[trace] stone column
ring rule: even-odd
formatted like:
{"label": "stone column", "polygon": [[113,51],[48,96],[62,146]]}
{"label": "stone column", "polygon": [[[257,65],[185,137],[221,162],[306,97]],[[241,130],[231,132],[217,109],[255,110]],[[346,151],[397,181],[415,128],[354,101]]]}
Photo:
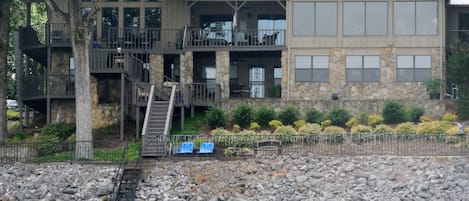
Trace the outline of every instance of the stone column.
{"label": "stone column", "polygon": [[281,93],[282,99],[287,99],[287,95],[288,81],[288,52],[289,51],[285,50],[281,52],[281,66],[282,70],[281,89]]}
{"label": "stone column", "polygon": [[180,81],[181,83],[190,84],[193,82],[193,52],[189,51],[180,55]]}
{"label": "stone column", "polygon": [[159,54],[150,54],[150,59],[149,57],[150,63],[150,72],[149,70],[150,76],[149,74],[150,79],[150,83],[157,84],[163,83],[164,79],[164,59],[163,55]]}
{"label": "stone column", "polygon": [[216,82],[221,85],[221,90],[222,88],[221,94],[221,98],[225,98],[229,97],[229,93],[230,89],[229,90],[230,70],[230,58],[229,51],[217,51],[216,54]]}

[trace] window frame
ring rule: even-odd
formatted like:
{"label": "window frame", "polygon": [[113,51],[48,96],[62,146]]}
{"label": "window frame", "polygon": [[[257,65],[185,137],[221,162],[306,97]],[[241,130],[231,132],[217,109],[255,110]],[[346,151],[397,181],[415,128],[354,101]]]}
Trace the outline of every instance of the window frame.
{"label": "window frame", "polygon": [[[342,4],[342,35],[345,36],[386,36],[389,34],[388,27],[388,21],[389,23],[388,14],[388,10],[389,6],[387,1],[363,1],[365,2],[359,1],[361,2],[353,1],[344,1]],[[386,17],[385,24],[386,22],[385,30],[383,34],[372,34],[368,32],[367,25],[368,20],[367,15],[368,3],[384,3],[386,8],[385,19]],[[363,30],[360,30],[364,33],[362,34],[347,34],[345,30],[346,25],[345,20],[345,4],[348,4],[346,3],[355,4],[361,4],[363,7],[363,17],[362,22],[363,26]]]}
{"label": "window frame", "polygon": [[[338,2],[330,2],[326,1],[310,2],[300,1],[296,1],[292,3],[292,33],[293,37],[298,37],[319,36],[323,36],[328,37],[337,36],[338,34],[338,15],[339,7]],[[318,22],[317,13],[317,4],[334,4],[335,6],[335,26],[330,26],[334,28],[335,33],[327,34],[318,34],[317,27]],[[302,4],[300,3],[307,4],[312,4],[313,8],[312,15],[313,15],[313,19],[311,20],[312,26],[311,24],[312,29],[311,33],[299,33],[295,32],[295,16],[294,12],[295,8],[295,4]],[[303,32],[305,31],[300,31]]]}
{"label": "window frame", "polygon": [[[396,81],[401,83],[408,82],[425,82],[431,79],[432,75],[432,56],[430,55],[397,55],[396,58]],[[427,57],[429,62],[430,67],[418,67],[416,62],[418,57]],[[412,58],[412,62],[410,67],[406,66],[404,67],[400,67],[399,64],[399,59],[404,57],[410,57]],[[424,72],[423,70],[428,71],[429,75],[426,79],[417,79],[417,74],[419,71]],[[401,73],[399,72],[406,72],[403,74],[407,74],[411,73],[412,75],[412,80],[406,79],[400,79],[399,73],[400,75]]]}
{"label": "window frame", "polygon": [[[329,82],[330,78],[330,56],[328,55],[296,55],[295,58],[295,82],[306,83],[310,82],[317,83]],[[302,65],[299,69],[298,67],[298,63],[297,61],[298,57],[305,57],[309,58],[309,67],[303,66]],[[327,63],[327,67],[323,66],[323,67],[315,65],[315,58],[318,59],[323,57],[326,59]],[[317,75],[321,73],[322,72],[327,72],[327,77],[328,78],[323,80],[319,79],[314,79],[316,74]],[[309,73],[308,78],[310,79],[306,79],[298,80],[298,74],[304,74],[305,73]],[[322,78],[326,78],[325,76],[319,76]],[[303,72],[303,73],[299,73],[299,72]]]}
{"label": "window frame", "polygon": [[[378,55],[347,55],[345,59],[345,66],[346,72],[345,76],[346,82],[356,83],[359,82],[364,82],[373,83],[378,82],[378,84],[381,80],[381,57]],[[360,65],[358,66],[349,66],[348,63],[348,59],[353,57],[359,57],[360,59]],[[366,64],[366,59],[369,58],[377,58],[377,66],[375,67],[367,67]],[[377,75],[376,79],[366,79],[367,77],[367,72],[372,72],[376,71],[377,69]],[[352,73],[350,72],[359,72],[361,78],[357,79],[350,79],[348,75]]]}
{"label": "window frame", "polygon": [[[435,36],[439,35],[440,23],[440,18],[439,11],[440,7],[439,2],[434,0],[424,1],[410,1],[406,0],[408,1],[394,1],[392,7],[393,5],[393,35],[398,36]],[[435,3],[436,5],[436,11],[435,15],[437,20],[436,23],[436,28],[434,33],[429,34],[421,33],[423,34],[418,34],[417,28],[418,24],[417,17],[418,4],[421,3]],[[398,9],[395,9],[396,2],[397,3],[413,3],[414,10],[412,14],[413,14],[413,33],[409,34],[405,33],[397,33],[396,30],[397,25],[396,20],[396,13]]]}

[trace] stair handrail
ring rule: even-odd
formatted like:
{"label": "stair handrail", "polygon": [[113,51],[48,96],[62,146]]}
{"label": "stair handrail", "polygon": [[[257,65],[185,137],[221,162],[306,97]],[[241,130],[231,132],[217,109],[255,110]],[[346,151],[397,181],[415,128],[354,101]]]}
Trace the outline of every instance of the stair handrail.
{"label": "stair handrail", "polygon": [[166,118],[164,130],[164,134],[165,136],[169,135],[169,132],[171,128],[173,112],[174,110],[174,106],[176,90],[176,85],[173,85],[172,87],[171,94],[168,106],[168,110]]}
{"label": "stair handrail", "polygon": [[154,97],[155,86],[153,85],[151,85],[150,92],[146,109],[145,117],[142,132],[142,136],[145,136],[147,133],[149,122],[150,118],[149,117],[151,113],[151,107]]}

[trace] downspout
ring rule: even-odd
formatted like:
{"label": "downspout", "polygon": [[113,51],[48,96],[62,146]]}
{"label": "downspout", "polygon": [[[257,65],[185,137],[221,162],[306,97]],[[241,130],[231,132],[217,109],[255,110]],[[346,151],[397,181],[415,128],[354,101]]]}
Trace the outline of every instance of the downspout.
{"label": "downspout", "polygon": [[[291,56],[291,41],[292,29],[290,28],[292,24],[292,19],[290,9],[286,9],[288,21],[287,26],[287,30],[289,30],[287,35],[287,95],[286,99],[289,100],[290,100],[290,74]],[[288,0],[287,3],[287,8],[291,8],[291,1]]]}
{"label": "downspout", "polygon": [[[439,52],[440,60],[440,78],[446,82],[447,81],[446,78],[443,73],[445,68],[443,65],[444,54],[443,53],[443,42],[445,42],[445,40],[443,40],[445,36],[445,32],[442,30],[445,29],[446,13],[444,12],[445,8],[444,1],[440,1],[440,12],[439,10],[440,16],[440,26],[439,30],[440,34]],[[440,100],[442,100],[446,93],[446,90],[443,94],[443,89],[445,89],[445,87],[441,87],[440,85]]]}

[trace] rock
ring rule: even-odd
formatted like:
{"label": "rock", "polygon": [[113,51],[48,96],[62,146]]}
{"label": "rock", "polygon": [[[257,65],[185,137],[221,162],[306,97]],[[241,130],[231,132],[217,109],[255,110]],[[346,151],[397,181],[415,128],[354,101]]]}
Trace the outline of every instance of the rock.
{"label": "rock", "polygon": [[77,193],[77,189],[75,188],[74,188],[69,187],[65,188],[62,192],[66,194],[76,194]]}

